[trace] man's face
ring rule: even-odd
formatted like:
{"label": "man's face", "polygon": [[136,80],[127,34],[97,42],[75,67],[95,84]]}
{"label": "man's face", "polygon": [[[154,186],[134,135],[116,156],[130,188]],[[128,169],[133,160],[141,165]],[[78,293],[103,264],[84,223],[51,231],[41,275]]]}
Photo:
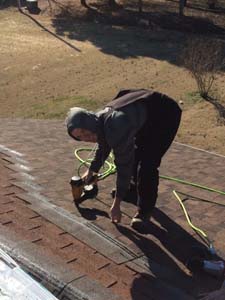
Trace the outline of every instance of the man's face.
{"label": "man's face", "polygon": [[94,133],[86,129],[78,128],[75,129],[71,132],[72,136],[78,139],[79,140],[87,142],[91,142],[96,143],[97,141],[97,134]]}

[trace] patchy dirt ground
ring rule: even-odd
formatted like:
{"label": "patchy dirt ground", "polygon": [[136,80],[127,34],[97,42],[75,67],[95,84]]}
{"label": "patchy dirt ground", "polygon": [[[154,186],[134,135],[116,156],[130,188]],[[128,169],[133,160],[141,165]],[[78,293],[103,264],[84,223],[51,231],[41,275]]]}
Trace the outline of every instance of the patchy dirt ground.
{"label": "patchy dirt ground", "polygon": [[[182,123],[177,137],[178,141],[225,155],[225,126],[218,122],[216,110],[212,105],[201,100],[196,94],[197,88],[195,82],[186,69],[177,63],[180,52],[187,38],[188,33],[165,29],[157,26],[146,28],[108,24],[102,24],[97,20],[90,22],[77,21],[66,23],[64,18],[49,16],[49,12],[33,16],[38,24],[26,16],[18,12],[16,8],[10,7],[0,11],[0,100],[1,106],[0,117],[51,118],[63,118],[68,108],[75,105],[85,106],[91,109],[97,109],[107,102],[122,88],[153,88],[169,95],[182,102],[181,106],[184,110]],[[225,105],[225,76],[223,72],[216,80],[216,93]]]}

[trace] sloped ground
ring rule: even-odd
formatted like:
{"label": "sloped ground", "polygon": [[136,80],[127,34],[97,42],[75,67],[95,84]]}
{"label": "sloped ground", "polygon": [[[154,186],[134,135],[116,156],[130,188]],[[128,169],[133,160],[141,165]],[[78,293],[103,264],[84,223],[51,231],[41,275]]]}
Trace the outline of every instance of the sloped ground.
{"label": "sloped ground", "polygon": [[[113,98],[120,88],[152,88],[163,92],[179,101],[183,101],[182,107],[184,112],[181,127],[178,134],[179,141],[225,155],[224,127],[217,119],[217,113],[214,107],[200,99],[196,93],[197,89],[195,82],[188,72],[178,63],[181,50],[186,40],[189,35],[184,32],[171,31],[159,28],[153,29],[143,29],[139,27],[129,26],[104,25],[100,23],[78,21],[74,19],[66,23],[65,16],[52,18],[45,14],[33,16],[41,25],[41,27],[27,17],[21,14],[14,8],[0,10],[0,37],[1,41],[0,52],[1,67],[0,72],[0,92],[1,108],[0,113],[1,117],[50,118],[57,118],[64,119],[67,109],[72,106],[84,106],[94,110],[100,107]],[[225,97],[224,72],[216,80],[216,93],[223,106]],[[216,21],[223,19],[223,15],[208,13],[215,16]],[[50,30],[53,35],[46,31]],[[56,37],[62,38],[64,42]]]}
{"label": "sloped ground", "polygon": [[[185,204],[194,224],[204,229],[213,241],[220,258],[224,259],[224,226],[225,208],[219,204],[224,204],[224,196],[196,188],[161,179],[158,203],[147,235],[137,234],[128,226],[136,207],[130,203],[122,203],[123,218],[121,225],[116,226],[111,223],[108,214],[111,203],[110,189],[114,184],[113,175],[100,183],[100,192],[96,199],[85,200],[78,208],[73,204],[69,181],[78,165],[73,156],[73,148],[86,145],[75,143],[67,137],[63,124],[59,121],[5,119],[1,124],[2,135],[0,140],[1,164],[1,211],[0,215],[1,243],[7,247],[10,254],[23,262],[39,279],[45,277],[44,283],[61,299],[81,299],[81,294],[88,299],[166,299],[195,299],[220,288],[224,278],[216,279],[202,272],[192,274],[185,264],[193,254],[193,246],[203,246],[202,242],[186,223],[184,215],[172,193],[173,189],[186,194],[188,199]],[[161,174],[179,178],[220,190],[224,189],[224,157],[188,147],[176,142],[166,155],[161,167]],[[210,201],[204,203],[201,199]]]}

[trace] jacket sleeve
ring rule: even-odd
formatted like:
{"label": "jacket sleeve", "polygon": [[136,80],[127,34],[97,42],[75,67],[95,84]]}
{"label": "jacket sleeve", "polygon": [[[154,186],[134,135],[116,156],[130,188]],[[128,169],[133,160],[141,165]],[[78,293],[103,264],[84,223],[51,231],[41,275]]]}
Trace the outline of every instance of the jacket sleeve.
{"label": "jacket sleeve", "polygon": [[104,141],[98,143],[94,158],[92,162],[91,161],[90,170],[91,170],[97,173],[98,173],[100,169],[103,165],[105,161],[109,155],[111,151],[111,147]]}
{"label": "jacket sleeve", "polygon": [[106,134],[106,138],[107,142],[113,150],[117,172],[116,187],[116,197],[124,198],[129,187],[131,177],[134,163],[134,155],[135,145],[134,140],[135,132],[132,127],[126,114],[124,114],[121,112],[114,112],[111,117],[107,123]]}
{"label": "jacket sleeve", "polygon": [[134,139],[130,137],[128,141],[125,144],[123,139],[123,147],[122,145],[121,147],[122,143],[114,148],[113,150],[115,158],[115,163],[117,171],[116,188],[116,196],[120,198],[124,198],[129,187],[134,163]]}

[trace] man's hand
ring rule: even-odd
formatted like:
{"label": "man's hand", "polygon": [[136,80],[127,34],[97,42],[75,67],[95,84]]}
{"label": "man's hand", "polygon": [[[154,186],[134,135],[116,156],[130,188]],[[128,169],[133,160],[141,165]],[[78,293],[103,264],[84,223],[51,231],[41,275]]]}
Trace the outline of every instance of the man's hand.
{"label": "man's hand", "polygon": [[89,169],[80,177],[84,180],[84,181],[86,185],[91,184],[96,184],[97,182],[97,177],[96,173],[95,173]]}
{"label": "man's hand", "polygon": [[120,223],[122,215],[121,213],[120,206],[120,200],[119,198],[115,198],[110,210],[111,216],[111,221],[114,223]]}

